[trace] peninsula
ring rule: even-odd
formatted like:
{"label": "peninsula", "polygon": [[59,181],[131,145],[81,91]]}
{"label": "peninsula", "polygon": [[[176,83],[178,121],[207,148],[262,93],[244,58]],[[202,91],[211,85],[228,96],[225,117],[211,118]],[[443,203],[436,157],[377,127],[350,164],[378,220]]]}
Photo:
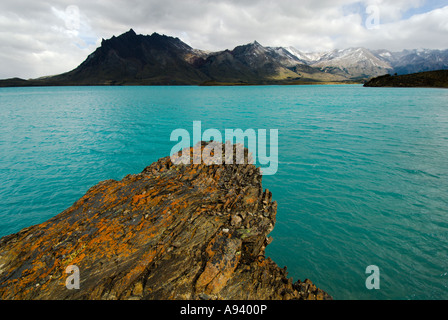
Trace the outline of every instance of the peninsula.
{"label": "peninsula", "polygon": [[364,84],[364,87],[425,87],[444,88],[448,88],[448,70],[440,70],[436,71],[433,71],[417,73],[405,75],[386,75],[374,78]]}

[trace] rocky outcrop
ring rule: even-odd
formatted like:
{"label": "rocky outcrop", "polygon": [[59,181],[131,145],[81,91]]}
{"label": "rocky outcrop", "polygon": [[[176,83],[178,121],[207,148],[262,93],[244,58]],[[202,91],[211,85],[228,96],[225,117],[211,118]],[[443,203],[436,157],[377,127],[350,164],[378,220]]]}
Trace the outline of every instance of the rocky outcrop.
{"label": "rocky outcrop", "polygon": [[386,75],[374,78],[364,84],[364,87],[425,87],[444,88],[448,88],[448,70],[441,70],[437,71],[434,71],[418,73],[406,75]]}
{"label": "rocky outcrop", "polygon": [[[277,205],[269,191],[262,188],[262,179],[259,169],[252,164],[216,165],[197,164],[175,165],[168,156],[145,168],[140,174],[128,175],[120,181],[108,180],[93,187],[71,207],[48,221],[0,239],[0,299],[153,299],[157,300],[212,299],[234,300],[332,299],[308,280],[294,283],[287,276],[287,272],[265,255],[265,248],[273,240],[268,236],[274,227]],[[65,286],[69,275],[66,271],[69,266],[78,266],[80,288],[70,290]],[[195,146],[204,150],[206,143]]]}

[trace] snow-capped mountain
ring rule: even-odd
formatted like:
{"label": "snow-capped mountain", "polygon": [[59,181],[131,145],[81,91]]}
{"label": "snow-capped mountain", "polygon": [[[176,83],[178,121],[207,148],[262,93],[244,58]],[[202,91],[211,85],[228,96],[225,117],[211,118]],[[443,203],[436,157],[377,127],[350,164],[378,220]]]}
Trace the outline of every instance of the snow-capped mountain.
{"label": "snow-capped mountain", "polygon": [[311,64],[311,66],[320,68],[324,71],[343,75],[353,79],[357,78],[362,79],[368,77],[382,75],[391,71],[392,67],[384,60],[380,59],[367,49],[363,48],[348,48],[350,49],[339,50],[335,50],[325,54],[317,61]]}
{"label": "snow-capped mountain", "polygon": [[290,47],[283,48],[286,50],[291,54],[295,56],[302,61],[308,65],[321,59],[324,54],[325,56],[325,52],[313,52],[309,53],[303,52],[294,48],[290,46]]}
{"label": "snow-capped mountain", "polygon": [[371,50],[364,48],[352,48],[339,50],[335,50],[328,52],[313,52],[309,53],[303,52],[292,47],[287,47],[286,50],[308,65],[319,69],[323,71],[344,76],[350,79],[363,79],[390,73],[407,74],[426,71],[448,69],[448,50],[432,50],[428,49],[416,50],[404,50],[400,52],[394,52],[386,50]]}
{"label": "snow-capped mountain", "polygon": [[418,50],[405,50],[401,52],[390,52],[386,50],[380,50],[378,54],[392,66],[394,71],[399,74],[407,74],[419,72],[438,70],[448,69],[448,50],[439,50],[422,49]]}

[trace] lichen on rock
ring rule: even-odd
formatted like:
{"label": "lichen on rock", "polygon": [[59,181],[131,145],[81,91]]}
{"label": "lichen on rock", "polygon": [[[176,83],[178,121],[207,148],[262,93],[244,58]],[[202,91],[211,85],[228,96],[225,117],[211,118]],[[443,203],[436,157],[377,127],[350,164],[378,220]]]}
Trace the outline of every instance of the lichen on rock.
{"label": "lichen on rock", "polygon": [[[226,165],[210,164],[173,164],[170,157],[165,157],[146,168],[139,174],[129,175],[120,181],[108,180],[95,185],[71,207],[44,223],[24,229],[17,233],[0,239],[0,299],[93,299],[143,299],[160,300],[211,299],[234,300],[332,299],[308,280],[294,283],[287,276],[286,269],[279,268],[271,259],[265,257],[265,248],[273,240],[268,236],[275,224],[277,205],[269,191],[262,188],[260,169],[250,163]],[[67,290],[65,269],[72,264],[80,269],[80,289]],[[204,149],[209,143],[202,142],[199,148]]]}

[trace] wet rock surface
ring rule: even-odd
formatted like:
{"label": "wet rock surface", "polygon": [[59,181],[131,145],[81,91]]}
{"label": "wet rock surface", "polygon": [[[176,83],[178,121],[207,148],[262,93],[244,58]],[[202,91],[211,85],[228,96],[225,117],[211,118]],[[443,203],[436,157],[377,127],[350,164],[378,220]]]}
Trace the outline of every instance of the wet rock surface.
{"label": "wet rock surface", "polygon": [[[286,268],[281,268],[269,258],[265,257],[265,248],[273,240],[268,235],[274,228],[277,206],[270,191],[262,188],[260,169],[251,164],[215,165],[195,164],[173,164],[169,156],[145,168],[140,174],[129,175],[120,181],[108,180],[95,185],[71,207],[44,223],[24,229],[18,233],[0,238],[0,299],[142,299],[171,300],[196,299],[250,300],[332,299],[308,280],[295,282],[287,277]],[[80,289],[70,290],[66,288],[66,267],[75,265],[80,271]],[[204,149],[206,142],[197,148]]]}

